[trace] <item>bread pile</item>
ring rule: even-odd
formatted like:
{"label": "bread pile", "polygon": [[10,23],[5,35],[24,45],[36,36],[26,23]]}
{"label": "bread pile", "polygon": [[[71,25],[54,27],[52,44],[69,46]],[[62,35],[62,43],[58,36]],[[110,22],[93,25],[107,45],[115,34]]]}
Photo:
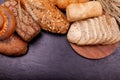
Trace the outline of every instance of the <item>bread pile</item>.
{"label": "bread pile", "polygon": [[[103,7],[99,1],[79,0],[8,0],[0,6],[0,53],[11,56],[22,55],[26,53],[28,49],[28,43],[35,37],[43,30],[53,33],[60,34],[66,34],[67,32],[67,38],[69,42],[74,43],[78,45],[96,45],[103,44],[101,45],[113,44],[120,41],[119,35],[120,35],[119,27],[114,17],[108,15],[103,11]],[[66,12],[66,17],[64,14],[62,11]]]}
{"label": "bread pile", "polygon": [[66,10],[67,16],[68,21],[73,22],[71,25],[67,35],[67,38],[69,42],[74,43],[77,45],[97,45],[101,44],[102,45],[113,44],[120,41],[119,34],[120,36],[119,24],[118,26],[117,22],[114,17],[110,16],[103,12],[102,6],[100,2],[96,1],[91,1],[84,3],[80,3],[70,4],[67,8]]}
{"label": "bread pile", "polygon": [[78,45],[92,45],[103,44],[101,45],[109,44],[113,44],[119,41],[120,41],[120,35],[119,26],[117,24],[116,20],[113,18],[109,17],[110,24],[108,21],[107,23],[107,19],[109,19],[104,15],[90,19],[80,21],[74,22],[71,26],[69,31],[67,37],[69,41]]}

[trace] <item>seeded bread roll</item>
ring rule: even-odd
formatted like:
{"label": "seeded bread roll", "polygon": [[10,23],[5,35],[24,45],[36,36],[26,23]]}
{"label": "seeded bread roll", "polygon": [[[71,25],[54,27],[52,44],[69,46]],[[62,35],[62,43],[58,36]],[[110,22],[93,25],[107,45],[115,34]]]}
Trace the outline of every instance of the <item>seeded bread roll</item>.
{"label": "seeded bread roll", "polygon": [[110,25],[108,22],[106,19],[107,19],[105,15],[102,16],[98,16],[100,17],[85,20],[81,21],[74,22],[71,26],[68,32],[67,37],[68,41],[72,43],[74,43],[78,45],[97,45],[99,44],[104,45],[109,44],[113,44],[120,41],[119,35],[120,37],[120,31],[118,27],[118,25],[114,18],[112,17],[110,17]]}
{"label": "seeded bread roll", "polygon": [[95,1],[88,1],[90,2],[82,3],[77,3],[71,4],[67,7],[66,12],[67,17],[68,21],[72,22],[84,19],[98,16],[102,15],[102,10],[103,12],[101,4],[99,3],[101,2]]}
{"label": "seeded bread roll", "polygon": [[34,19],[36,21],[41,25],[41,28],[47,31],[49,31],[53,33],[57,33],[64,34],[66,33],[69,27],[69,23],[66,18],[64,14],[61,12],[60,11],[60,10],[55,7],[53,3],[52,3],[48,0],[23,0],[23,3],[22,3],[25,7],[25,8],[31,15]]}

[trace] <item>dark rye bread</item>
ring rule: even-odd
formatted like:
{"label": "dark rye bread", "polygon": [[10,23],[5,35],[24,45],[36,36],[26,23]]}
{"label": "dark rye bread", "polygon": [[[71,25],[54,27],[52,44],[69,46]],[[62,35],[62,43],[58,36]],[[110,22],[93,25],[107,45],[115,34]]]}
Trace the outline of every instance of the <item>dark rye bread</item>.
{"label": "dark rye bread", "polygon": [[28,12],[24,11],[26,10],[21,9],[22,11],[21,10],[22,18],[20,19],[18,10],[19,6],[18,7],[18,2],[17,2],[14,0],[9,0],[7,1],[1,5],[4,6],[10,9],[13,13],[16,18],[17,22],[16,33],[17,31],[17,33],[23,40],[28,42],[34,38],[40,31],[41,30],[39,25],[35,22]]}

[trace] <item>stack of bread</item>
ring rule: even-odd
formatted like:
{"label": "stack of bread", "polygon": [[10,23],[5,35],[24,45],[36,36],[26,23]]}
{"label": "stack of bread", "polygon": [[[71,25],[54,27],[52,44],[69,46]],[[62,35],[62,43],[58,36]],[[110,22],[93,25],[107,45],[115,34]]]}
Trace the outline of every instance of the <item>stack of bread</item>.
{"label": "stack of bread", "polygon": [[120,41],[120,36],[119,38],[120,34],[119,25],[118,26],[117,22],[114,17],[110,16],[103,12],[102,6],[100,2],[96,1],[88,1],[90,2],[81,3],[77,3],[71,4],[67,6],[66,11],[67,18],[69,22],[74,22],[71,25],[67,35],[67,38],[69,42],[74,43],[78,45],[100,45],[98,44],[104,45],[109,44],[113,44]]}
{"label": "stack of bread", "polygon": [[[119,38],[120,33],[119,26],[117,23],[115,18],[107,14],[103,11],[103,7],[99,1],[79,0],[6,0],[6,2],[1,5],[0,8],[0,53],[2,53],[6,55],[22,55],[26,53],[28,48],[27,46],[29,42],[41,32],[41,29],[45,30],[52,33],[62,34],[66,34],[67,32],[67,38],[69,42],[74,43],[78,45],[97,45],[101,44],[104,45],[109,44],[113,44],[120,41],[120,36]],[[66,11],[66,17],[62,12],[62,11]]]}

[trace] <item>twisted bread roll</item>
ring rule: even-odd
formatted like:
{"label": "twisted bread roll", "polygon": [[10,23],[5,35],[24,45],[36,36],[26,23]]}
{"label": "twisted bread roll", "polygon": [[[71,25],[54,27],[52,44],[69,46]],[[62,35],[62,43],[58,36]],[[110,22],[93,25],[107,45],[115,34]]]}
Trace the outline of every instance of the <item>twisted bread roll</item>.
{"label": "twisted bread roll", "polygon": [[81,3],[77,3],[71,4],[67,7],[66,12],[68,21],[73,22],[73,21],[77,21],[82,19],[91,18],[89,17],[94,17],[102,15],[102,10],[103,12],[101,4],[99,3],[101,2],[95,1],[89,1],[91,2]]}
{"label": "twisted bread roll", "polygon": [[107,21],[108,19],[105,15],[101,16],[100,16],[96,18],[84,20],[82,21],[78,21],[72,24],[68,32],[67,37],[68,41],[72,43],[74,43],[78,45],[94,45],[103,44],[101,45],[109,44],[113,44],[120,41],[120,32],[119,27],[115,19],[116,18],[110,17],[109,18],[109,22]]}

